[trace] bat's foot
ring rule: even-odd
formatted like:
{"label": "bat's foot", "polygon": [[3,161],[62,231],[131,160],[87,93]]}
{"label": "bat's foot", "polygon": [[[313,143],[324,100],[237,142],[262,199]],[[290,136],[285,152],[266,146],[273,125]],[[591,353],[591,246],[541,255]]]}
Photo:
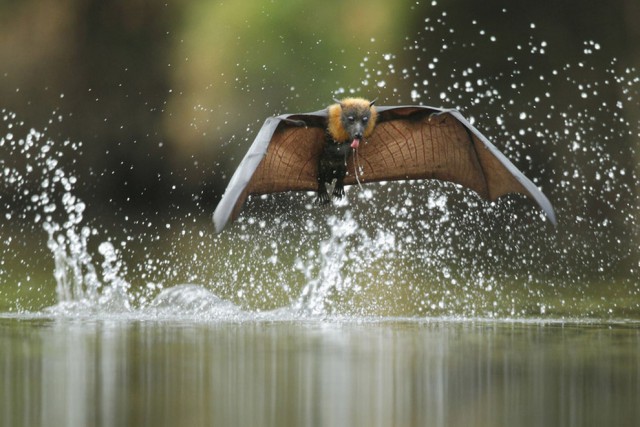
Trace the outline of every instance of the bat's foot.
{"label": "bat's foot", "polygon": [[325,206],[330,203],[330,199],[329,194],[325,191],[323,192],[318,192],[318,194],[315,200],[315,204],[319,206]]}
{"label": "bat's foot", "polygon": [[337,184],[334,188],[332,195],[337,199],[342,199],[345,195],[345,191],[343,186],[339,186]]}

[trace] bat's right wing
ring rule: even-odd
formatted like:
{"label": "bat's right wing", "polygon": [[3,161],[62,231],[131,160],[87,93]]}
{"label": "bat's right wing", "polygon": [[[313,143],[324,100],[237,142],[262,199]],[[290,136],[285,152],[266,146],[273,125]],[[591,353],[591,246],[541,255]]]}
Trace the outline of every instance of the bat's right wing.
{"label": "bat's right wing", "polygon": [[221,232],[230,220],[237,218],[244,203],[249,194],[264,194],[287,191],[308,191],[317,189],[318,162],[324,146],[326,109],[312,113],[283,115],[267,119],[232,177],[224,194],[213,214],[213,219],[216,232]]}

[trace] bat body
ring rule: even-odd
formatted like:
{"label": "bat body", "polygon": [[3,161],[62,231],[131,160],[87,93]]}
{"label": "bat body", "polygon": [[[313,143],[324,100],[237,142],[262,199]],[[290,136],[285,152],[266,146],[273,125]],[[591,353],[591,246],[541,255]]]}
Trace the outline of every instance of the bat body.
{"label": "bat body", "polygon": [[317,191],[318,195],[317,202],[321,204],[327,204],[330,200],[326,188],[326,184],[331,184],[335,178],[335,185],[333,191],[333,196],[341,199],[344,195],[344,180],[347,174],[348,159],[353,152],[358,149],[360,142],[372,135],[375,128],[377,113],[372,102],[357,98],[348,98],[327,108],[328,120],[324,147],[319,157],[317,177],[318,185]]}
{"label": "bat body", "polygon": [[[473,190],[485,199],[492,200],[509,193],[521,193],[535,201],[555,226],[556,220],[554,210],[546,196],[527,178],[485,137],[457,111],[420,106],[398,106],[374,107],[373,103],[360,98],[347,98],[319,111],[302,114],[289,114],[268,118],[233,176],[213,215],[216,232],[222,231],[229,221],[236,218],[249,194],[264,194],[287,191],[318,191],[317,203],[326,204],[330,199],[325,185],[335,181],[333,196],[340,199],[344,194],[344,185],[382,181],[418,179],[436,179],[453,182]],[[358,169],[352,159],[357,154]]]}

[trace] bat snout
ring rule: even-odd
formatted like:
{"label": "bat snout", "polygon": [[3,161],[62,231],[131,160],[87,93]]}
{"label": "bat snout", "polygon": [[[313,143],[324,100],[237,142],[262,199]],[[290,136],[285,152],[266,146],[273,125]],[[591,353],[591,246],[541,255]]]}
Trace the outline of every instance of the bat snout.
{"label": "bat snout", "polygon": [[357,130],[357,131],[353,133],[351,148],[356,149],[359,147],[360,142],[362,142],[363,138],[363,132],[359,130]]}
{"label": "bat snout", "polygon": [[354,122],[356,123],[350,123],[346,128],[350,140],[355,140],[353,139],[362,140],[363,138],[364,132],[365,130],[363,124],[358,121]]}

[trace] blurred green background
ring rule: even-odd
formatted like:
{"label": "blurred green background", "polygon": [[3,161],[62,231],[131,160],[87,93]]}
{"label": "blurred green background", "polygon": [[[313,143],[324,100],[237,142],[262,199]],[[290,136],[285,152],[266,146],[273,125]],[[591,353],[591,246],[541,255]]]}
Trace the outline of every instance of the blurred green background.
{"label": "blurred green background", "polygon": [[[379,100],[378,105],[414,103],[462,109],[551,198],[561,218],[553,253],[539,256],[542,262],[561,252],[574,263],[574,276],[599,282],[623,280],[635,290],[639,273],[638,177],[640,104],[637,90],[640,61],[640,3],[635,0],[574,0],[558,2],[452,0],[448,1],[383,0],[261,1],[226,2],[198,0],[153,1],[147,0],[0,0],[0,109],[16,113],[25,126],[43,130],[50,139],[82,142],[78,155],[64,157],[79,180],[74,193],[88,204],[87,217],[111,218],[115,229],[126,215],[144,213],[149,219],[185,217],[207,222],[232,173],[267,115],[316,110],[331,102],[332,97],[351,93]],[[4,280],[18,270],[50,271],[51,262],[41,240],[38,250],[21,220],[33,226],[30,216],[2,220]],[[11,186],[2,186],[2,199],[20,210]],[[5,283],[4,306],[8,308],[14,295]]]}

